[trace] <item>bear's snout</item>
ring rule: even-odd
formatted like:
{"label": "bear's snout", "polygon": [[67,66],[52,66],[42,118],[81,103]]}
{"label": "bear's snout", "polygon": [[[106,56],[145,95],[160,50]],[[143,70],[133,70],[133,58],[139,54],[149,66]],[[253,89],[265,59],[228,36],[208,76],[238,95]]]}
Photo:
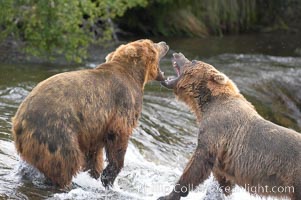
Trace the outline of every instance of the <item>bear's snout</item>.
{"label": "bear's snout", "polygon": [[167,53],[169,49],[169,46],[165,43],[167,42],[162,41],[158,43],[157,42],[159,53],[159,57],[160,59],[167,54]]}

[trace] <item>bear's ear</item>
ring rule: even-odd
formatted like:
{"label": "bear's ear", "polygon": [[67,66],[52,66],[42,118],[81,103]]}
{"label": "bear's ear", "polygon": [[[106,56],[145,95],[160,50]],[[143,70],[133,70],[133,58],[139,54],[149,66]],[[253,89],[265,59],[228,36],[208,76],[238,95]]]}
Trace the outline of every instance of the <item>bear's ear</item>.
{"label": "bear's ear", "polygon": [[114,53],[114,51],[110,53],[105,57],[105,61],[106,63],[110,61],[111,61]]}
{"label": "bear's ear", "polygon": [[227,76],[221,73],[217,73],[213,75],[213,80],[219,84],[223,85],[227,83],[229,79],[228,78]]}
{"label": "bear's ear", "polygon": [[129,57],[138,57],[137,49],[135,47],[128,45],[130,46],[126,46],[124,50],[125,54]]}

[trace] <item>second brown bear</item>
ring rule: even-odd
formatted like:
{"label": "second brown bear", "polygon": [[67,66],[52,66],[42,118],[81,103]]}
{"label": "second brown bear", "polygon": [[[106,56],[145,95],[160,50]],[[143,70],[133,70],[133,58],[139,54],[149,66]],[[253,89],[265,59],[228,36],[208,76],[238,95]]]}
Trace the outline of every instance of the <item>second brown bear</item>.
{"label": "second brown bear", "polygon": [[220,188],[227,195],[230,193],[235,183],[244,188],[250,192],[260,195],[281,197],[286,196],[291,197],[292,200],[301,200],[301,135],[293,130],[279,126],[262,118],[256,111],[252,105],[242,96],[234,83],[225,75],[210,65],[201,61],[190,61],[182,54],[174,53],[173,65],[178,74],[177,78],[165,80],[162,84],[167,87],[173,89],[178,98],[186,103],[196,115],[200,126],[198,137],[198,144],[194,153],[181,176],[175,186],[173,191],[167,196],[159,198],[162,200],[177,200],[188,195],[189,191],[194,189],[201,183],[208,178],[211,172],[219,182]]}

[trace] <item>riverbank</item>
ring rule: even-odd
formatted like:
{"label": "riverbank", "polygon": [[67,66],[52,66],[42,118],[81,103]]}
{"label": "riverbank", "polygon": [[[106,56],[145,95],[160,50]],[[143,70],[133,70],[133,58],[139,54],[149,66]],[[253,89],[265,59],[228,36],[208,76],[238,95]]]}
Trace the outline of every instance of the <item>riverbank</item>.
{"label": "riverbank", "polygon": [[[0,63],[17,64],[40,64],[49,65],[53,64],[64,65],[82,65],[82,63],[77,63],[70,61],[66,59],[65,55],[51,55],[56,59],[51,59],[40,57],[34,56],[30,54],[26,54],[22,49],[25,45],[21,42],[10,39],[8,39],[0,44]],[[102,45],[91,45],[88,49],[88,57],[82,61],[84,63],[97,62],[99,63],[104,62],[104,59],[108,51],[113,51],[118,45],[123,42],[113,42]]]}
{"label": "riverbank", "polygon": [[[177,37],[151,37],[150,39],[157,41],[166,41],[171,48],[170,52],[176,51],[177,52],[182,52],[186,55],[196,59],[201,58],[206,58],[226,53],[245,54],[243,53],[252,54],[262,54],[274,56],[301,56],[301,33],[282,33],[269,33],[251,34],[229,35],[221,37],[215,36],[209,36],[205,38]],[[55,60],[50,60],[26,54],[21,50],[22,44],[18,41],[8,40],[0,44],[0,63],[8,63],[15,64],[22,63],[43,64],[47,65],[51,64],[66,65],[81,65],[83,64],[73,63],[66,60],[64,55],[57,55]],[[141,38],[137,37],[125,38],[121,38],[121,41],[115,41],[102,45],[91,45],[88,49],[88,57],[82,63],[101,63],[105,61],[104,59],[108,52],[112,51],[119,45],[126,42],[136,40]]]}
{"label": "riverbank", "polygon": [[189,0],[185,1],[179,0],[158,0],[150,2],[146,7],[134,7],[126,11],[124,15],[115,20],[123,30],[137,34],[147,35],[180,36],[190,36],[205,37],[209,35],[215,35],[219,36],[223,35],[247,33],[256,33],[282,31],[292,33],[296,33],[301,31],[301,0],[288,0],[284,1],[278,0],[226,0],[222,1],[218,0]]}
{"label": "riverbank", "polygon": [[[277,34],[276,31],[282,34],[301,34],[301,0],[288,0],[284,1],[278,0],[226,0],[222,1],[216,0],[157,0],[153,1],[141,0],[132,0],[126,1],[118,0],[113,3],[106,1],[71,1],[37,1],[31,0],[18,2],[6,0],[0,2],[0,43],[4,42],[2,46],[0,62],[22,62],[26,60],[39,63],[43,63],[50,58],[51,62],[64,63],[68,61],[79,63],[91,58],[94,50],[86,52],[91,44],[113,43],[109,40],[117,40],[117,36],[150,37],[183,37],[206,38],[213,36],[229,36],[254,33],[268,33]],[[19,51],[21,45],[31,55],[25,55]],[[23,41],[16,44],[15,40]],[[11,42],[8,38],[14,38]],[[98,44],[97,49],[101,48]]]}

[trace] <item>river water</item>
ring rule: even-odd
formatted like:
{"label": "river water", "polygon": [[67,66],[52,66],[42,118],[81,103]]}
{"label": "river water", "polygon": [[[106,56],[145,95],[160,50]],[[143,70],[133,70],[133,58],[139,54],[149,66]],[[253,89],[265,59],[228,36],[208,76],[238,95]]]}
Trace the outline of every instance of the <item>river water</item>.
{"label": "river water", "polygon": [[[0,64],[0,199],[106,199],[110,200],[121,199],[155,199],[170,192],[174,183],[177,181],[196,146],[197,128],[194,117],[183,103],[176,101],[172,92],[162,87],[156,82],[148,84],[145,91],[142,115],[139,121],[139,126],[133,133],[126,155],[124,168],[117,178],[112,189],[106,191],[102,186],[100,180],[94,180],[85,172],[79,173],[72,181],[72,189],[66,190],[60,190],[44,184],[44,177],[29,165],[21,161],[15,150],[11,134],[11,119],[19,105],[37,83],[50,76],[61,72],[93,67],[104,60],[104,53],[102,58],[81,66],[61,66],[36,64]],[[290,36],[256,36],[239,36],[219,38],[197,39],[165,39],[171,48],[170,53],[161,61],[161,68],[168,75],[174,75],[170,60],[172,51],[182,51],[189,59],[201,59],[215,66],[229,76],[238,86],[241,91],[255,106],[258,111],[266,118],[276,123],[300,131],[301,126],[301,57],[298,57],[298,50],[301,46],[300,40],[295,40]],[[213,200],[218,198],[217,184],[212,176],[195,191],[190,193],[186,199],[194,200],[199,199]],[[233,194],[225,199],[234,200],[260,199],[260,197],[249,195],[245,189],[236,187]],[[267,198],[271,200],[276,198]]]}

